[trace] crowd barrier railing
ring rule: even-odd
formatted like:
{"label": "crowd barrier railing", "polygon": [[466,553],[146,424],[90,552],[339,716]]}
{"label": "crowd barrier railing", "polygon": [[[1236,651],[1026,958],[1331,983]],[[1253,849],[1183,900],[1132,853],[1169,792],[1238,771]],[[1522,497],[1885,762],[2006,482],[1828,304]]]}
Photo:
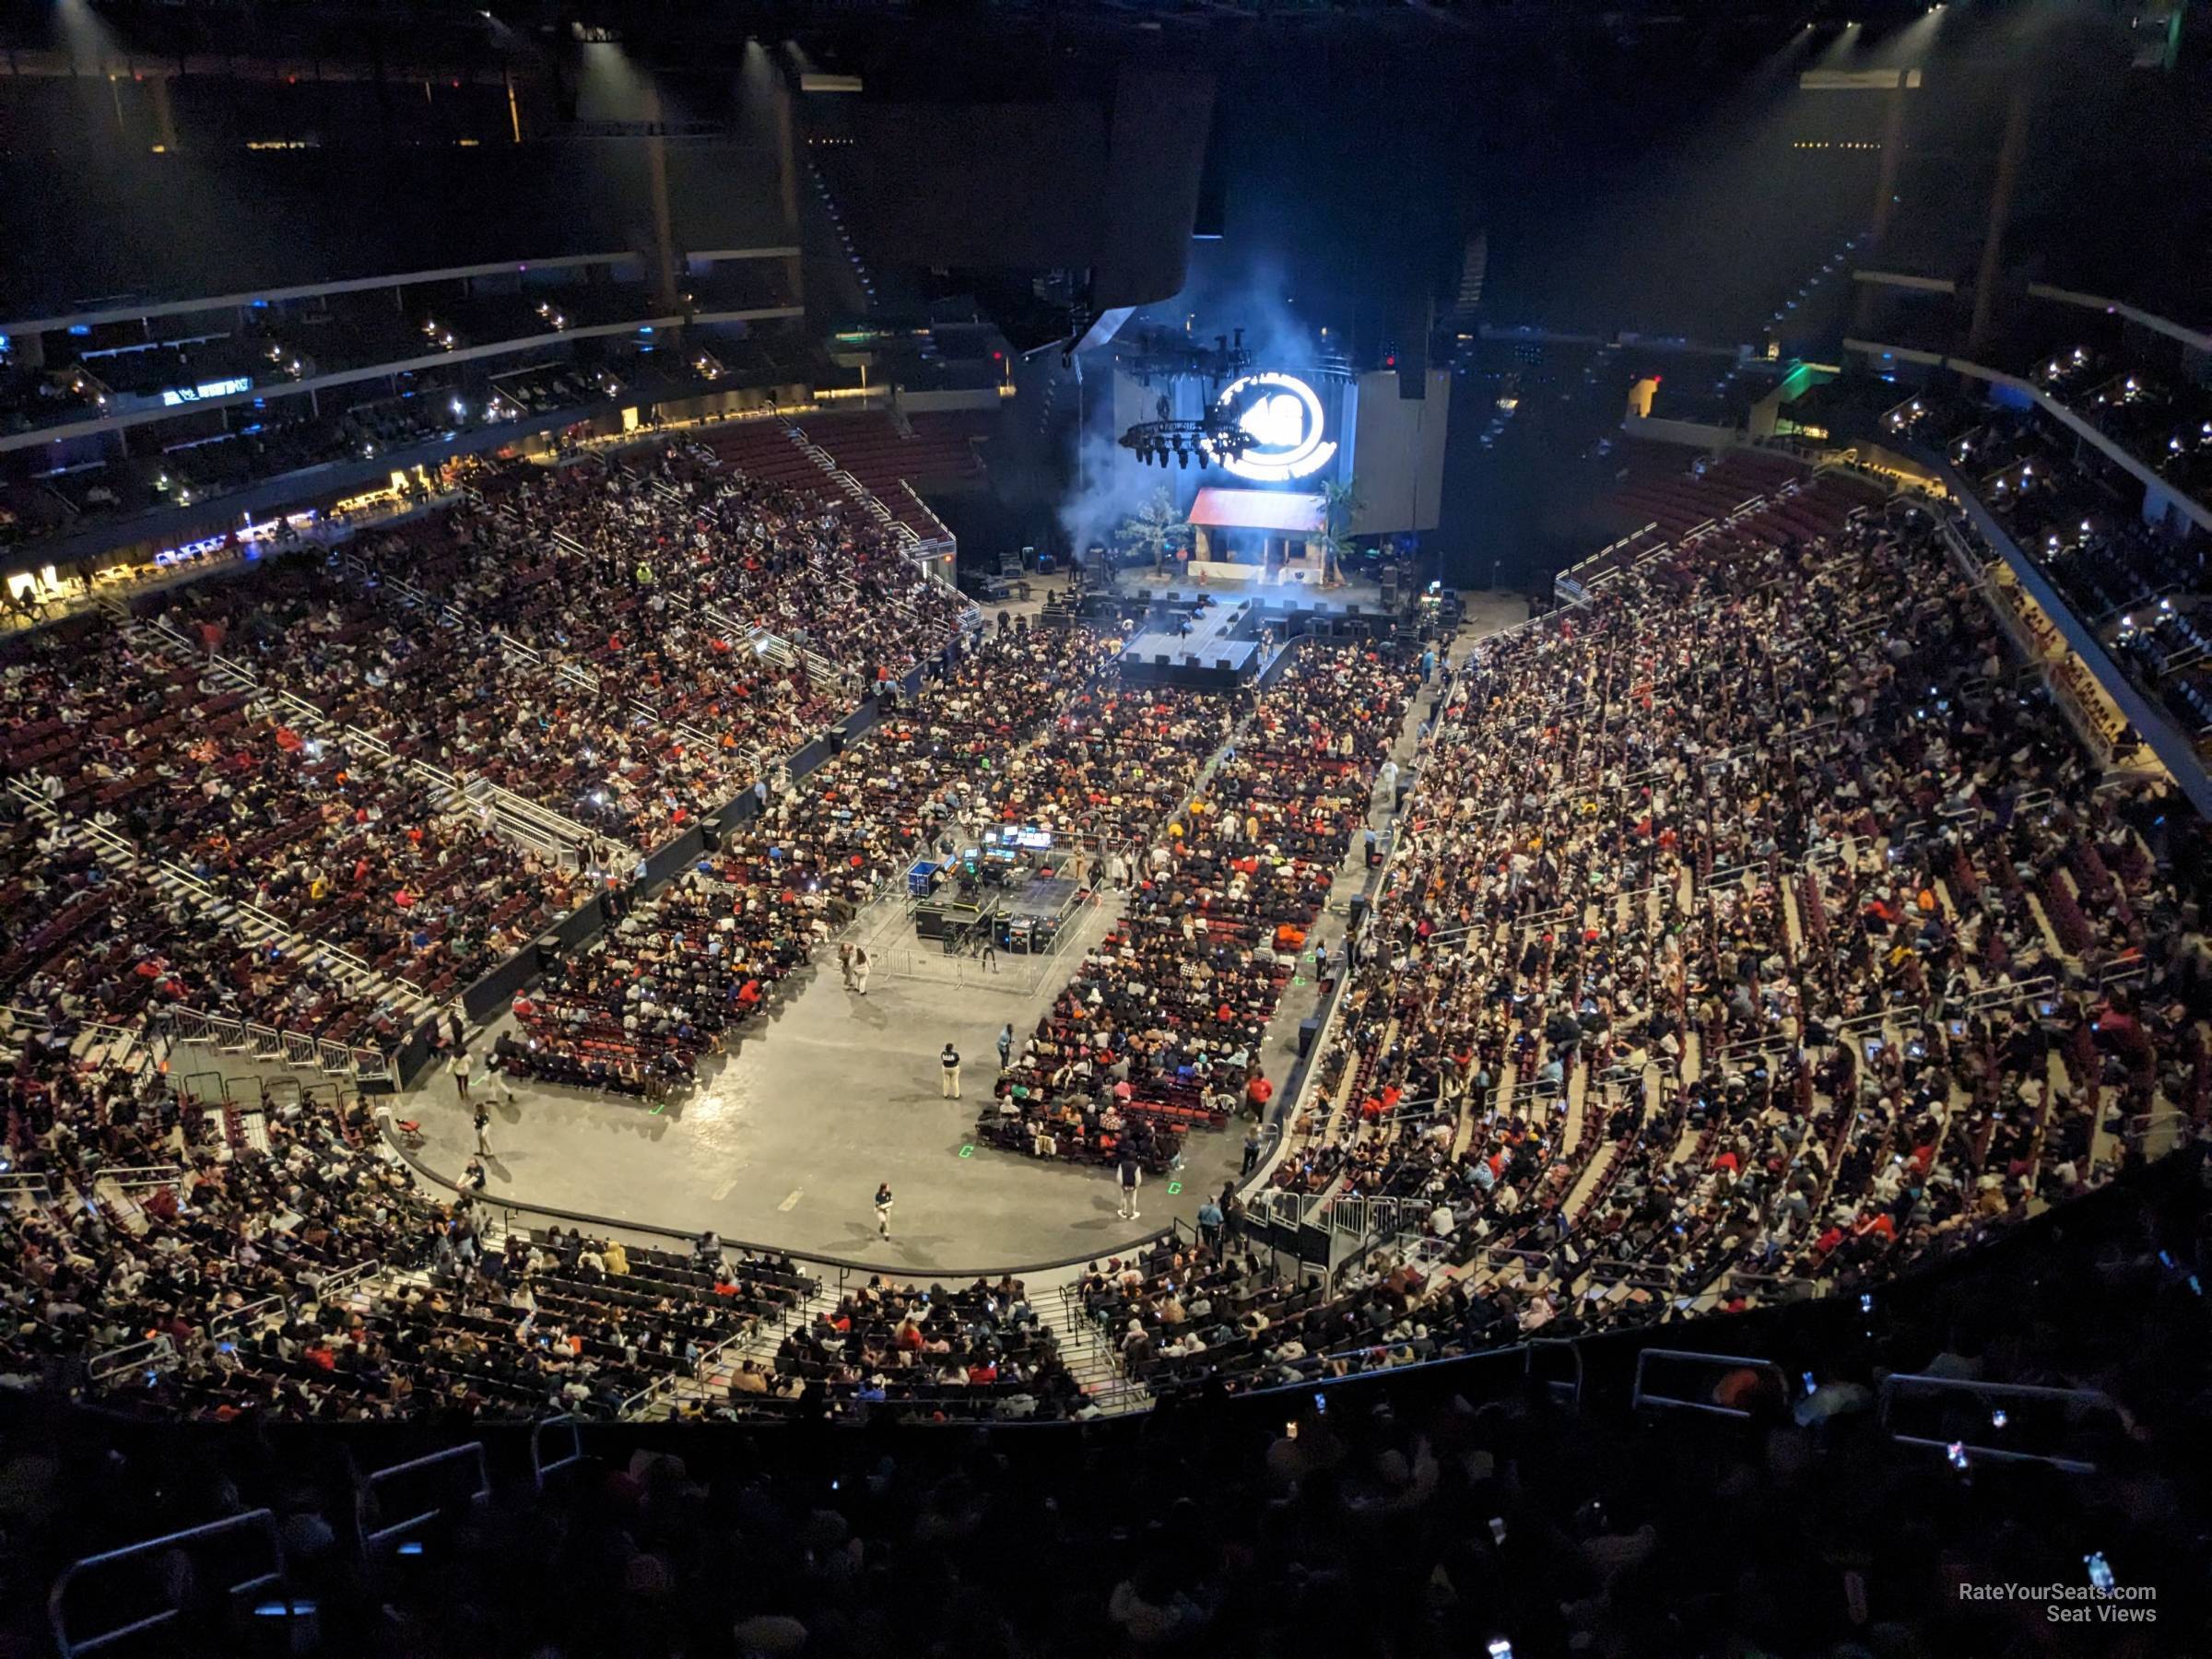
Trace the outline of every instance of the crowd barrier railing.
{"label": "crowd barrier railing", "polygon": [[390,1081],[396,1076],[392,1053],[324,1041],[248,1021],[173,1006],[160,1015],[174,1040],[206,1044],[225,1052],[250,1053],[253,1058],[297,1065],[310,1065],[327,1074],[350,1076],[358,1082]]}

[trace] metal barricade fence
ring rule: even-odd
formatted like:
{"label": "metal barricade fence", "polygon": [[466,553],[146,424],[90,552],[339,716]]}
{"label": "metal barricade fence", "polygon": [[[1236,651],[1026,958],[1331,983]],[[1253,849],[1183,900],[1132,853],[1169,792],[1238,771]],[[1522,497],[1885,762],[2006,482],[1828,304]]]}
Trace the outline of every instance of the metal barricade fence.
{"label": "metal barricade fence", "polygon": [[[89,1634],[72,1633],[66,1603],[70,1587],[85,1572],[153,1555],[193,1548],[218,1538],[253,1534],[265,1548],[266,1568],[225,1583],[222,1594],[232,1598],[285,1583],[285,1561],[272,1511],[260,1509],[74,1560],[57,1578],[47,1597],[48,1619],[62,1659],[97,1651],[118,1641],[169,1624],[182,1614],[186,1598],[195,1594],[198,1574],[189,1571],[141,1576],[141,1583],[158,1585],[169,1605],[113,1628]],[[291,1601],[288,1592],[283,1599],[288,1609]]]}

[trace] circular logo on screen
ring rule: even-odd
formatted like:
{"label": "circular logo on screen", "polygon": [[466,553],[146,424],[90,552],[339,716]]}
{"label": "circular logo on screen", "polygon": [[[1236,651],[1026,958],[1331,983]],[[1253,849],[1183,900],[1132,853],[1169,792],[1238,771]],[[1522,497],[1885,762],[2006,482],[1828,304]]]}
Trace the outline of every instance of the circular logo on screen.
{"label": "circular logo on screen", "polygon": [[1219,463],[1230,473],[1253,481],[1277,482],[1308,477],[1331,463],[1337,446],[1326,439],[1324,411],[1321,399],[1308,383],[1289,374],[1269,371],[1240,377],[1224,390],[1214,406],[1217,418],[1237,426],[1249,439],[1242,454]]}

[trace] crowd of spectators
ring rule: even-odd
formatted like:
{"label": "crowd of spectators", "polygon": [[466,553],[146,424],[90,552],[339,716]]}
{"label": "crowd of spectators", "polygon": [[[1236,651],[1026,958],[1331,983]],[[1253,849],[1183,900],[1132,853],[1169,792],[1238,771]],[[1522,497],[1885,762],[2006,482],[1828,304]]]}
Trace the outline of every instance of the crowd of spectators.
{"label": "crowd of spectators", "polygon": [[[1219,1128],[1247,1101],[1265,1099],[1260,1041],[1359,827],[1419,674],[1396,648],[1308,641],[1277,680],[1259,695],[1213,774],[1172,820],[1150,822],[1115,929],[1091,949],[999,1078],[978,1131],[987,1143],[1044,1158],[1118,1161],[1125,1153],[1156,1171],[1171,1165],[1191,1128]],[[1205,753],[1194,744],[1164,751],[1196,772]],[[1186,733],[1208,716],[1187,705],[1169,717]],[[1171,778],[1159,794],[1178,800],[1189,786]]]}
{"label": "crowd of spectators", "polygon": [[[1747,1337],[1786,1375],[1814,1371],[1817,1394],[1791,1399],[1766,1372],[1706,1367],[1694,1397],[1747,1413],[1630,1413],[1624,1375],[1597,1370],[1572,1394],[1483,1367],[1428,1369],[1228,1402],[1199,1392],[1141,1418],[1064,1432],[1021,1425],[986,1433],[822,1431],[813,1411],[768,1434],[666,1438],[649,1430],[587,1432],[586,1462],[531,1478],[515,1435],[484,1428],[495,1490],[479,1505],[386,1488],[361,1497],[360,1475],[427,1446],[280,1434],[155,1441],[129,1423],[14,1412],[9,1564],[33,1591],[89,1553],[266,1506],[276,1512],[291,1588],[320,1613],[284,1629],[299,1651],[425,1655],[878,1653],[932,1632],[967,1651],[1009,1655],[1336,1649],[1430,1655],[1782,1653],[1825,1656],[2185,1649],[2205,1614],[2197,1419],[2207,1327],[2188,1277],[2209,1272],[2200,1194],[2192,1218],[2160,1204],[2085,1247],[2009,1253],[1917,1298],[1885,1298],[1871,1319],[1771,1324]],[[1874,1392],[1889,1371],[1954,1379],[1953,1404],[1921,1431],[1978,1448],[2004,1436],[2094,1463],[2090,1474],[1894,1443]],[[1975,1383],[2096,1387],[2119,1405],[2039,1433],[2028,1402],[1978,1393]],[[74,1631],[108,1629],[142,1607],[132,1575],[86,1573],[68,1598]],[[177,1655],[239,1652],[236,1631],[195,1602],[159,1638]],[[2053,1623],[2052,1611],[2088,1611],[2092,1553],[2121,1588],[2102,1638]],[[350,1547],[356,1501],[370,1526],[431,1511],[403,1556]],[[41,1595],[19,1594],[24,1648],[46,1641]],[[1966,1596],[1959,1585],[2065,1586],[2068,1595]],[[171,1583],[193,1558],[180,1549],[159,1562]],[[1992,1398],[2013,1409],[2010,1429],[1992,1427]]]}
{"label": "crowd of spectators", "polygon": [[583,951],[561,959],[513,1004],[519,1028],[498,1045],[501,1068],[542,1081],[641,1095],[682,1087],[747,1019],[764,1010],[779,980],[802,966],[914,861],[1026,811],[1015,783],[1030,746],[1062,704],[1110,664],[1118,638],[1084,631],[1022,629],[996,630],[959,649],[914,697],[898,701],[803,780],[781,771],[757,785],[757,811],[727,827],[719,848],[628,913]]}
{"label": "crowd of spectators", "polygon": [[[1129,1371],[1157,1393],[1257,1386],[1417,1363],[1539,1332],[1554,1335],[1867,1287],[2084,1191],[2202,1125],[2212,1107],[2202,832],[2159,783],[2105,782],[2039,689],[2024,688],[1995,618],[1923,510],[1896,507],[1812,543],[1719,537],[1614,579],[1583,604],[1477,647],[1445,689],[1375,909],[1345,954],[1343,1018],[1271,1183],[1307,1202],[1393,1201],[1400,1235],[1322,1285],[1282,1279],[1241,1245],[1234,1192],[1188,1243],[1092,1272],[1077,1295]],[[1018,1151],[1171,1163],[1183,1132],[1265,1100],[1256,1044],[1367,811],[1421,668],[1394,648],[1306,641],[1275,685],[1245,701],[1121,685],[1109,662],[1119,641],[1080,629],[1006,629],[957,653],[810,777],[759,779],[755,811],[700,865],[524,998],[502,1060],[551,1080],[645,1089],[685,1077],[896,873],[982,828],[1125,804],[1139,849],[1094,866],[1125,910],[1006,1066],[982,1128]],[[188,1410],[383,1417],[441,1410],[615,1412],[801,1303],[806,1286],[598,1246],[483,1235],[472,1206],[430,1204],[368,1145],[359,1109],[263,1113],[253,1128],[78,1049],[70,1024],[213,998],[260,1015],[330,998],[314,968],[241,950],[129,864],[113,866],[31,811],[10,827],[24,914],[0,969],[52,1027],[21,1041],[7,1108],[18,1165],[100,1201],[13,1211],[23,1258],[60,1323],[12,1354],[18,1371],[130,1335],[168,1335],[182,1359],[148,1393]],[[1085,1401],[1018,1284],[947,1293],[876,1284],[796,1330],[721,1410],[828,1401],[935,1416],[1070,1414]],[[117,661],[85,668],[37,639],[7,673],[9,763],[50,802],[137,778],[136,737],[184,695],[248,783],[326,759],[240,703],[135,638]],[[206,824],[117,796],[112,831],[167,853]],[[149,1199],[97,1191],[100,1168],[180,1160]],[[171,1261],[154,1301],[107,1300],[138,1251]],[[57,766],[40,746],[79,728],[106,747]],[[320,1282],[367,1261],[385,1271],[334,1301]],[[227,1353],[210,1322],[269,1298],[279,1306],[238,1324]]]}
{"label": "crowd of spectators", "polygon": [[1420,1255],[1444,1279],[1479,1288],[1478,1323],[1554,1335],[1613,1322],[1864,1285],[2103,1181],[2142,1154],[2149,1125],[2204,1122],[2212,1067],[2198,1008],[2210,959],[2197,928],[2202,835],[2160,784],[2109,790],[2041,693],[2019,689],[1994,617],[1917,512],[1859,523],[1835,544],[1703,552],[1619,580],[1589,603],[1475,651],[1423,758],[1407,834],[1370,930],[1357,942],[1343,1024],[1274,1182],[1297,1194],[1400,1198],[1425,1223]]}
{"label": "crowd of spectators", "polygon": [[[2098,637],[2140,689],[2201,747],[2212,743],[2212,636],[2199,609],[2212,586],[2205,541],[2177,512],[2147,518],[2141,482],[2039,413],[2006,412],[1933,397],[1900,429],[1943,453],[2023,553],[2041,569],[2078,620]],[[2069,658],[2071,651],[2053,622],[2018,589],[2009,584],[2000,590],[2036,652],[2058,660],[2079,727],[2118,764],[2141,764],[2140,735]],[[2183,471],[2212,452],[2212,426],[2199,433],[2193,424],[2157,442],[2118,419],[2155,403],[2145,381],[2123,374],[2092,392],[2065,393],[2069,402],[2183,488],[2193,488]],[[2052,359],[2039,377],[2061,390],[2073,365],[2064,357]]]}
{"label": "crowd of spectators", "polygon": [[801,1386],[794,1412],[814,1411],[834,1401],[853,1403],[872,1416],[935,1420],[982,1418],[1014,1420],[1077,1415],[1086,1405],[1076,1381],[1059,1359],[1057,1338],[1029,1300],[1022,1282],[1008,1276],[959,1288],[903,1285],[874,1276],[783,1339],[775,1359],[776,1372]]}
{"label": "crowd of spectators", "polygon": [[[758,781],[873,678],[900,672],[955,629],[957,604],[877,534],[794,491],[757,486],[700,453],[656,451],[626,464],[488,471],[485,496],[330,560],[298,553],[140,601],[136,620],[91,612],[14,638],[0,659],[0,769],[38,816],[14,833],[19,894],[74,899],[45,917],[19,912],[24,960],[11,978],[111,1020],[171,1005],[366,1048],[396,1040],[406,1015],[456,994],[592,894],[594,867],[618,855],[587,835],[564,857],[504,838],[487,806],[454,787],[479,775],[647,849]],[[795,622],[815,647],[864,653],[865,673],[809,685],[807,653],[759,632]],[[87,947],[140,927],[150,948],[120,984]],[[241,913],[277,918],[282,932],[238,930]]]}

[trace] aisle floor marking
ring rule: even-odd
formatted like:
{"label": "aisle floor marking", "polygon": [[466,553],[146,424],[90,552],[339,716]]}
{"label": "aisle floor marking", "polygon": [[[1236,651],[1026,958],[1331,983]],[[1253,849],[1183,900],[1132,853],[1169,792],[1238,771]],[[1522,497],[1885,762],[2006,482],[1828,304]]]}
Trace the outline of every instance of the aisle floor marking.
{"label": "aisle floor marking", "polygon": [[788,1212],[794,1208],[802,1195],[802,1189],[794,1189],[788,1195],[778,1206],[779,1212]]}

